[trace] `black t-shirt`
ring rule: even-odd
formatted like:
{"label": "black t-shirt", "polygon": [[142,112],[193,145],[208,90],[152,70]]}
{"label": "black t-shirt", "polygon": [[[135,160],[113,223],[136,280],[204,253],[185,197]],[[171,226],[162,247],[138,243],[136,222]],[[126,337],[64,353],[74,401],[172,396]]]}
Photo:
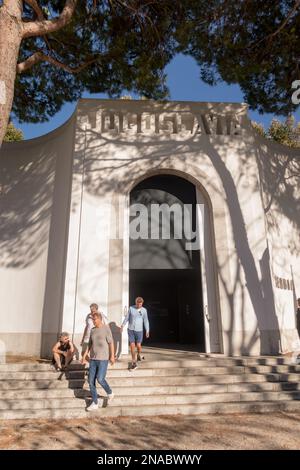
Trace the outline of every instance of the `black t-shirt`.
{"label": "black t-shirt", "polygon": [[70,345],[69,341],[65,343],[60,342],[60,344],[58,348],[61,351],[65,352],[69,350],[71,346]]}

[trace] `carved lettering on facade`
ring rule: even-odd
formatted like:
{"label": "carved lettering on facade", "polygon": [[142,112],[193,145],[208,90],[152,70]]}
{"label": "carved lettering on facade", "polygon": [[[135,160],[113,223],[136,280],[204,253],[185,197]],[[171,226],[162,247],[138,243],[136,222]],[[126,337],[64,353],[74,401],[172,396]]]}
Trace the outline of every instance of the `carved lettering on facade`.
{"label": "carved lettering on facade", "polygon": [[280,289],[285,290],[289,290],[293,291],[294,289],[294,284],[292,280],[283,278],[276,276],[274,276],[275,286]]}
{"label": "carved lettering on facade", "polygon": [[242,134],[241,117],[234,114],[228,114],[204,113],[194,114],[190,112],[117,112],[106,110],[102,110],[100,116],[97,120],[98,125],[102,133],[120,134],[122,133],[144,135],[178,135],[183,137],[190,135],[220,135],[237,136]]}

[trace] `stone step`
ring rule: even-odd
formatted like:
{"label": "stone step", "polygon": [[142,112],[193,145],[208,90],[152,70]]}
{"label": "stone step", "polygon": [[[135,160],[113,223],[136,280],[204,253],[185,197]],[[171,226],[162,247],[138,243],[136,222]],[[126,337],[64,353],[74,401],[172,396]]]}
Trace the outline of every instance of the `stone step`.
{"label": "stone step", "polygon": [[[171,367],[149,368],[149,364],[142,363],[133,373],[137,376],[168,376],[214,374],[241,374],[245,373],[260,374],[295,374],[300,376],[300,366],[296,365],[261,366],[221,366],[215,367],[194,365],[193,367],[174,367],[174,363]],[[82,378],[88,373],[88,369],[84,369],[80,364],[73,367],[65,372],[57,372],[53,368],[38,370],[12,370],[0,371],[0,382],[4,380],[33,380],[59,378],[59,377],[71,379]],[[118,364],[118,367],[114,366],[108,369],[107,377],[129,377],[132,373],[125,364],[121,368]]]}
{"label": "stone step", "polygon": [[[163,395],[133,396],[115,396],[114,400],[108,405],[115,407],[131,407],[133,406],[142,407],[150,405],[169,405],[209,403],[230,402],[271,401],[277,401],[300,400],[300,392],[263,392],[225,393],[211,394],[203,393],[197,394]],[[53,409],[60,408],[64,409],[85,407],[87,403],[90,403],[88,392],[85,397],[62,398],[34,399],[22,399],[8,400],[0,399],[0,410],[15,410]],[[107,407],[107,399],[105,394],[99,396],[99,402],[103,407]]]}
{"label": "stone step", "polygon": [[[252,401],[265,401],[288,400],[300,400],[300,393],[298,392],[264,392],[230,393],[229,392],[212,394],[212,393],[187,394],[136,396],[116,396],[115,398],[109,406],[138,406],[166,404],[166,405],[173,404],[186,404],[229,402]],[[102,394],[101,396],[104,407],[105,407],[107,399]]]}
{"label": "stone step", "polygon": [[[182,385],[201,384],[205,383],[209,384],[224,383],[224,384],[245,382],[249,383],[278,382],[288,382],[299,383],[299,374],[235,374],[217,374],[181,376],[137,376],[135,372],[128,373],[128,377],[110,377],[109,382],[111,386],[129,386],[127,387],[162,385]],[[82,388],[86,382],[86,378],[67,380],[64,376],[58,381],[54,374],[52,379],[32,380],[4,380],[0,381],[0,390],[19,390],[40,389],[71,388],[69,389]]]}
{"label": "stone step", "polygon": [[53,378],[48,380],[31,380],[33,381],[27,380],[28,381],[6,380],[0,381],[0,394],[4,390],[16,390],[23,391],[21,390],[52,389],[65,389],[82,388],[85,383],[85,380],[74,380],[70,381],[64,380],[58,380]]}
{"label": "stone step", "polygon": [[[210,367],[178,368],[148,369],[141,367],[134,371],[134,375],[138,377],[169,376],[204,375],[213,374],[211,375],[220,374],[240,374],[244,373],[245,369],[243,366],[237,366],[235,367]],[[53,370],[50,372],[18,372],[20,371],[0,373],[0,380],[37,380],[63,377],[61,379],[77,379],[84,378],[87,373],[87,370],[70,370],[62,373]],[[132,375],[132,371],[125,369],[112,369],[114,368],[108,370],[107,377],[129,377]]]}
{"label": "stone step", "polygon": [[42,389],[34,389],[12,390],[1,390],[0,399],[5,400],[11,400],[20,399],[20,395],[24,399],[34,399],[67,398],[71,398],[75,396],[82,397],[87,394],[88,387],[77,389],[64,388]]}
{"label": "stone step", "polygon": [[[131,376],[134,372],[135,377],[170,376],[205,375],[240,374],[248,373],[257,374],[280,374],[289,375],[293,374],[300,379],[300,370],[299,366],[295,367],[287,366],[262,366],[248,367],[244,366],[224,367],[199,367],[163,368],[157,369],[149,368],[145,368],[141,366],[133,372],[126,369],[119,369],[109,368],[107,375],[108,378],[118,377],[122,378]],[[34,372],[22,371],[4,372],[0,373],[0,381],[11,380],[36,380],[57,378],[61,377],[63,380],[68,379],[83,379],[88,372],[86,369],[80,370],[69,370],[65,372],[58,372],[54,370],[50,371],[40,371]]]}
{"label": "stone step", "polygon": [[0,364],[0,419],[53,418],[64,418],[95,416],[141,416],[173,414],[232,413],[278,411],[282,410],[291,411],[300,410],[300,366],[291,364],[290,359],[281,357],[233,358],[194,355],[184,354],[175,356],[169,355],[162,360],[157,360],[157,356],[149,354],[146,361],[139,364],[138,370],[128,371],[130,356],[124,357],[108,370],[108,380],[115,394],[114,400],[108,405],[103,388],[98,385],[98,393],[102,407],[94,413],[88,414],[85,409],[90,400],[90,394],[88,384],[88,369],[78,362],[74,361],[66,372],[56,372],[50,363]]}
{"label": "stone step", "polygon": [[[215,361],[211,362],[206,359],[199,359],[195,360],[174,360],[166,361],[168,360],[156,361],[144,361],[141,363],[144,368],[152,368],[156,369],[163,368],[194,367],[200,367],[204,366],[213,367],[217,367],[218,363]],[[47,364],[11,364],[0,364],[0,374],[3,372],[42,372],[53,371],[54,369],[53,365],[49,363]],[[114,365],[114,369],[122,369],[127,370],[131,360],[126,360],[122,359],[121,361],[117,361]],[[83,365],[79,363],[72,362],[69,366],[70,370],[80,370],[85,369]],[[227,366],[234,366],[235,364],[231,362],[228,362]]]}
{"label": "stone step", "polygon": [[251,366],[244,366],[245,372],[262,373],[300,373],[300,365],[255,365]]}
{"label": "stone step", "polygon": [[[244,366],[253,367],[262,365],[269,366],[276,366],[283,365],[289,367],[296,367],[291,362],[291,358],[276,358],[272,357],[264,358],[255,358],[251,357],[243,358],[224,358],[201,357],[194,359],[155,360],[151,359],[142,362],[142,368],[152,368],[156,369],[165,368],[190,367],[217,367]],[[38,371],[45,372],[53,370],[53,366],[49,363],[6,363],[4,364],[0,364],[0,372],[36,372]],[[127,369],[131,359],[122,357],[122,359],[116,362],[114,366],[115,369]],[[84,368],[81,364],[75,361],[70,366],[72,370],[80,369]],[[296,366],[300,372],[300,366]]]}
{"label": "stone step", "polygon": [[[204,384],[180,385],[140,386],[131,387],[118,385],[113,387],[114,393],[118,396],[130,395],[139,396],[159,394],[188,394],[209,393],[213,394],[231,392],[241,393],[246,392],[269,392],[300,391],[300,383],[292,382],[261,382],[259,383],[231,383],[227,384],[219,383],[212,384],[202,383]],[[89,393],[89,388],[86,382],[83,388],[74,389],[66,388],[41,389],[5,390],[1,390],[1,399],[6,400],[12,400],[19,399],[21,393],[22,399],[35,399],[58,398],[86,397]],[[103,393],[103,389],[98,385],[99,394]]]}
{"label": "stone step", "polygon": [[300,380],[300,374],[298,373],[279,373],[281,374],[273,373],[270,373],[262,375],[267,378],[267,380],[273,381],[288,382],[299,382]]}
{"label": "stone step", "polygon": [[126,407],[114,406],[109,406],[105,408],[100,408],[93,412],[88,413],[84,408],[52,409],[46,408],[42,409],[22,410],[0,410],[0,419],[59,419],[84,418],[94,416],[102,417],[131,416],[138,417],[136,416],[181,415],[222,414],[243,413],[263,413],[283,411],[288,412],[300,411],[300,401],[291,400],[287,401],[276,400],[272,402],[268,401],[256,401],[244,402],[226,403],[222,402],[218,403],[208,403],[160,405],[151,405]]}
{"label": "stone step", "polygon": [[[169,385],[196,384],[235,383],[246,382],[250,383],[277,382],[284,382],[299,383],[300,379],[298,374],[239,374],[235,375],[231,374],[176,376],[139,376],[132,372],[126,377],[110,377],[109,382],[111,386],[120,386],[120,382],[123,386],[134,387],[138,386]],[[87,377],[79,379],[75,379],[67,380],[63,375],[60,381],[54,375],[52,379],[34,380],[4,380],[0,381],[0,390],[19,390],[42,389],[68,388],[72,389],[77,388],[82,388],[86,382]]]}

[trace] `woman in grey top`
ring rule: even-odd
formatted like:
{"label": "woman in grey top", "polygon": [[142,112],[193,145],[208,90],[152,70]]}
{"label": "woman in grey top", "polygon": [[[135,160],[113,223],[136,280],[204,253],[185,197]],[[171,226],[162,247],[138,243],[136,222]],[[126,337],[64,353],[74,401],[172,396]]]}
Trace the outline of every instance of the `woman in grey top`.
{"label": "woman in grey top", "polygon": [[92,397],[92,403],[87,409],[88,412],[98,408],[98,398],[96,386],[96,379],[104,389],[107,394],[108,400],[110,400],[114,397],[111,389],[105,378],[106,376],[108,365],[108,360],[113,365],[115,361],[114,356],[114,345],[112,335],[109,326],[104,324],[100,313],[97,312],[93,314],[94,329],[92,328],[90,336],[89,345],[82,358],[82,363],[86,364],[86,357],[89,353],[90,358],[89,367],[89,384]]}

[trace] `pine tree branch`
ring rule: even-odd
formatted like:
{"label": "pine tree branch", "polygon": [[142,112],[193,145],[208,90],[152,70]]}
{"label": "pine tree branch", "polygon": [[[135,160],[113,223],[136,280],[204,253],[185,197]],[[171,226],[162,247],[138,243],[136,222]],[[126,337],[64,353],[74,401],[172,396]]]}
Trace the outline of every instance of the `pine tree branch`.
{"label": "pine tree branch", "polygon": [[45,20],[45,17],[43,12],[37,1],[38,0],[25,0],[25,4],[26,2],[32,9],[36,14],[39,21],[41,21]]}
{"label": "pine tree branch", "polygon": [[289,21],[290,19],[299,8],[300,6],[300,0],[296,0],[294,6],[290,11],[285,19],[281,24],[274,32],[254,43],[250,44],[249,49],[256,47],[263,42],[267,42],[269,47],[271,43],[271,40],[281,32],[285,27]]}
{"label": "pine tree branch", "polygon": [[[41,21],[45,20],[45,16],[42,10],[37,1],[38,0],[25,0],[25,1],[33,10],[36,14],[39,21]],[[52,50],[52,48],[49,41],[48,40],[47,36],[43,36],[43,38],[49,50]]]}
{"label": "pine tree branch", "polygon": [[294,6],[289,13],[286,18],[275,32],[268,36],[269,39],[271,39],[281,32],[281,30],[285,27],[289,20],[297,10],[300,6],[300,0],[296,0]]}
{"label": "pine tree branch", "polygon": [[44,53],[39,51],[32,55],[22,62],[17,65],[17,72],[22,73],[28,70],[32,67],[38,63],[42,61],[46,61],[55,66],[61,68],[69,73],[74,74],[78,73],[90,65],[98,60],[98,57],[94,57],[94,58],[87,61],[76,67],[71,67]]}
{"label": "pine tree branch", "polygon": [[28,23],[23,23],[23,32],[22,37],[23,39],[28,37],[41,36],[60,30],[70,22],[75,11],[78,0],[66,0],[64,8],[59,17],[51,20],[46,20],[32,21]]}

